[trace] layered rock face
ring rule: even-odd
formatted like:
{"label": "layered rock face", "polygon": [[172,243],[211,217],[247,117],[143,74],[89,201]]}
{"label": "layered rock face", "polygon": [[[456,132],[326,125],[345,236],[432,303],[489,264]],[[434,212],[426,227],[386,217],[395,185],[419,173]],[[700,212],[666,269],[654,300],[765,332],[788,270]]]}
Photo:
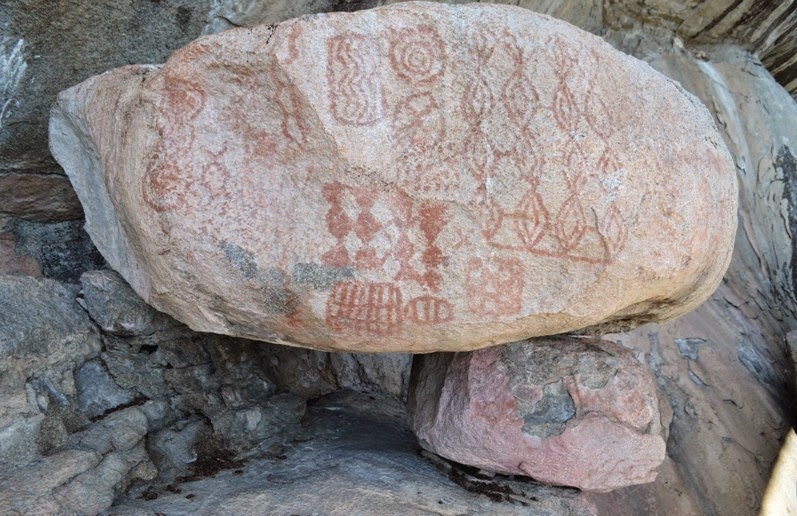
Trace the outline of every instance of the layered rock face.
{"label": "layered rock face", "polygon": [[667,421],[662,419],[655,380],[647,366],[637,360],[631,351],[610,342],[568,338],[549,338],[506,345],[468,353],[425,355],[417,358],[414,366],[409,408],[412,427],[424,447],[449,459],[492,471],[529,476],[546,483],[575,486],[588,491],[605,491],[636,484],[651,482],[656,478],[656,468],[664,461]]}
{"label": "layered rock face", "polygon": [[51,148],[71,178],[86,211],[88,231],[107,260],[148,302],[196,329],[321,349],[379,351],[463,350],[596,325],[620,327],[673,317],[694,308],[714,290],[728,264],[736,222],[736,184],[731,160],[705,108],[676,84],[592,36],[561,22],[521,9],[499,6],[450,6],[410,3],[356,14],[305,17],[272,27],[230,31],[200,39],[174,54],[164,66],[131,66],[105,73],[61,94],[51,120]]}

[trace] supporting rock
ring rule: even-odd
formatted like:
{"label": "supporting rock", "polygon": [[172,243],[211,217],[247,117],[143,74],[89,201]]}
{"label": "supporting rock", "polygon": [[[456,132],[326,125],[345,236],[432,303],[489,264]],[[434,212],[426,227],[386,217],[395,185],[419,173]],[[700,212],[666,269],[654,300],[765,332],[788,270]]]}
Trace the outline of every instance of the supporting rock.
{"label": "supporting rock", "polygon": [[412,426],[423,447],[452,460],[501,473],[526,475],[543,482],[576,487],[590,491],[605,491],[652,481],[656,478],[656,469],[664,459],[668,420],[662,414],[654,378],[648,369],[631,351],[609,342],[569,338],[545,338],[467,353],[426,355],[415,358],[409,405]]}

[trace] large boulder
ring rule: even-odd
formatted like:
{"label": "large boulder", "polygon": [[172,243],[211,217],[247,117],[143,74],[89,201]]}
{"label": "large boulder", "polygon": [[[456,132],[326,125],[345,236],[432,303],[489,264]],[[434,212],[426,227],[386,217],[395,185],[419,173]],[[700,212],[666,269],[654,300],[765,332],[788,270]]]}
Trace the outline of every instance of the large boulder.
{"label": "large boulder", "polygon": [[736,183],[733,164],[707,110],[679,85],[591,35],[564,23],[523,9],[501,6],[455,6],[409,3],[359,13],[310,16],[273,26],[232,30],[197,40],[173,55],[164,66],[130,66],[106,72],[60,94],[50,125],[52,153],[67,171],[85,208],[88,231],[104,256],[147,302],[196,329],[328,350],[405,351],[463,350],[591,326],[617,327],[670,318],[693,309],[712,293],[727,266],[736,225]]}
{"label": "large boulder", "polygon": [[529,476],[543,482],[600,492],[653,481],[656,477],[656,468],[665,460],[665,445],[670,414],[668,405],[660,403],[653,374],[631,351],[608,341],[556,337],[509,344],[468,353],[439,353],[417,357],[414,363],[409,402],[411,425],[423,447],[452,460],[491,471]]}

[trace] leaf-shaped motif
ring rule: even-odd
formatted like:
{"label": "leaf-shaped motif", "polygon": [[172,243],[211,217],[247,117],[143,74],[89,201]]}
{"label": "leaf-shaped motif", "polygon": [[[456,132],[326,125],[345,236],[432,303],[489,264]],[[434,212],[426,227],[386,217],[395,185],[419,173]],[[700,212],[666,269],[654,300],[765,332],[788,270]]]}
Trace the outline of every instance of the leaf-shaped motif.
{"label": "leaf-shaped motif", "polygon": [[472,53],[477,62],[482,63],[489,61],[492,56],[495,46],[495,35],[481,30],[479,31],[474,31],[470,33],[468,39],[471,43],[472,47]]}
{"label": "leaf-shaped motif", "polygon": [[566,155],[565,159],[566,165],[563,170],[564,179],[569,189],[576,190],[580,188],[586,180],[585,167],[586,158],[583,153],[580,146],[576,143],[572,143],[565,151]]}
{"label": "leaf-shaped motif", "polygon": [[560,38],[556,37],[553,43],[554,53],[554,57],[557,65],[557,69],[562,71],[560,77],[564,78],[569,71],[573,69],[576,63],[576,59],[569,50],[570,45],[562,42]]}
{"label": "leaf-shaped motif", "polygon": [[610,111],[603,100],[606,92],[596,86],[596,79],[600,77],[601,61],[599,53],[594,50],[590,53],[589,66],[591,70],[590,75],[590,84],[586,99],[584,112],[585,118],[592,129],[604,140],[609,138],[614,133],[618,126],[617,117],[617,113],[623,110],[621,108]]}
{"label": "leaf-shaped motif", "polygon": [[601,233],[604,237],[611,258],[615,258],[620,251],[624,248],[627,236],[627,228],[616,205],[612,205],[608,210],[601,229]]}
{"label": "leaf-shaped motif", "polygon": [[484,238],[488,241],[492,239],[499,230],[503,221],[504,214],[502,209],[494,200],[489,197],[485,196],[485,198],[477,203],[480,209],[479,217],[479,221]]}
{"label": "leaf-shaped motif", "polygon": [[465,163],[469,172],[478,183],[484,183],[486,176],[488,167],[490,166],[493,159],[493,153],[487,140],[483,133],[478,130],[473,132],[466,145],[468,152],[466,152]]}
{"label": "leaf-shaped motif", "polygon": [[466,119],[474,126],[478,126],[483,118],[492,110],[494,102],[492,92],[489,81],[484,75],[482,70],[478,70],[476,76],[465,86],[463,96],[463,108]]}
{"label": "leaf-shaped motif", "polygon": [[523,72],[523,68],[518,68],[511,74],[502,87],[501,99],[509,117],[519,128],[523,129],[529,124],[530,120],[534,113],[539,98],[537,93],[528,79]]}
{"label": "leaf-shaped motif", "polygon": [[578,105],[572,92],[565,82],[561,82],[557,90],[554,95],[553,110],[553,116],[562,131],[568,132],[576,130],[580,122],[580,111]]}
{"label": "leaf-shaped motif", "polygon": [[608,139],[614,133],[616,129],[612,114],[606,106],[600,95],[596,95],[594,91],[590,91],[586,101],[586,107],[584,112],[586,120],[592,129],[603,139]]}
{"label": "leaf-shaped motif", "polygon": [[544,235],[547,229],[548,213],[544,205],[541,197],[537,191],[530,191],[521,201],[518,207],[518,212],[523,218],[516,220],[516,231],[527,250],[532,251]]}
{"label": "leaf-shaped motif", "polygon": [[587,230],[587,222],[582,205],[576,193],[573,193],[563,204],[558,213],[556,219],[555,233],[565,253],[577,246]]}

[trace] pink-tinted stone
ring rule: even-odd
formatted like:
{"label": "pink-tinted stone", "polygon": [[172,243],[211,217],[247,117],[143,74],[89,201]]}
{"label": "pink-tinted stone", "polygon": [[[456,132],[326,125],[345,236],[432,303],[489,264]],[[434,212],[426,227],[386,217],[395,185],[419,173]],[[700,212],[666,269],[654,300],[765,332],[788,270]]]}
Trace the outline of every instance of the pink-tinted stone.
{"label": "pink-tinted stone", "polygon": [[572,486],[591,491],[606,491],[625,486],[650,482],[656,478],[656,469],[665,458],[665,445],[669,413],[660,409],[655,380],[649,370],[631,351],[606,341],[562,337],[539,339],[465,353],[442,353],[415,357],[409,404],[412,426],[421,444],[427,449],[454,461],[501,473],[525,475],[547,483]]}
{"label": "pink-tinted stone", "polygon": [[17,240],[13,232],[6,230],[6,221],[0,216],[0,274],[17,275],[41,276],[41,266],[33,257],[23,254],[18,254],[16,247]]}
{"label": "pink-tinted stone", "polygon": [[162,66],[130,66],[99,75],[61,94],[51,118],[51,150],[68,173],[85,208],[88,232],[107,260],[146,301],[196,329],[322,349],[372,351],[465,350],[596,325],[625,326],[673,317],[692,309],[712,293],[728,264],[736,225],[736,184],[733,165],[707,110],[677,84],[598,39],[563,22],[510,6],[408,3],[358,13],[309,16],[272,26],[233,30],[200,39],[178,51]]}

